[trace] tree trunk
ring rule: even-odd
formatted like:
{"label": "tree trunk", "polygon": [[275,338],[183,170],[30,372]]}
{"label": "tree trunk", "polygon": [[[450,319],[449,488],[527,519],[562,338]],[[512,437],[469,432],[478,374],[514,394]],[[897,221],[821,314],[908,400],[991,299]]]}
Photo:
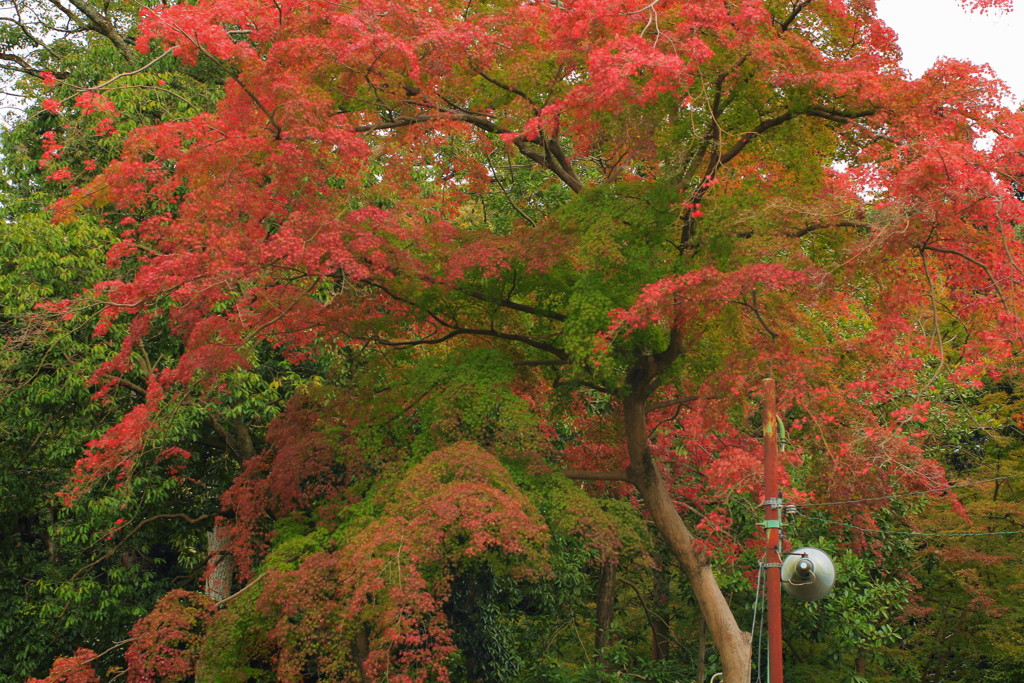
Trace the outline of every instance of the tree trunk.
{"label": "tree trunk", "polygon": [[48,523],[42,524],[43,533],[47,550],[48,560],[50,564],[56,565],[59,562],[57,544],[50,530],[56,525],[58,517],[56,508],[52,506],[48,506]]}
{"label": "tree trunk", "polygon": [[365,625],[359,626],[354,639],[350,644],[352,656],[355,663],[360,683],[369,683],[370,679],[366,674],[365,669],[366,662],[370,655],[369,628]]}
{"label": "tree trunk", "polygon": [[696,683],[704,683],[705,679],[706,645],[707,638],[706,629],[706,623],[702,615],[699,622],[698,635],[699,639],[697,651],[697,672]]}
{"label": "tree trunk", "polygon": [[1000,461],[997,459],[996,464],[995,472],[996,478],[992,498],[993,502],[997,502],[1000,489],[1000,485],[1002,481],[999,477],[1000,477]]}
{"label": "tree trunk", "polygon": [[627,473],[641,496],[653,522],[688,579],[722,662],[723,683],[750,683],[750,636],[739,627],[729,606],[706,559],[695,550],[691,532],[680,516],[650,453],[646,421],[645,396],[650,387],[649,378],[655,373],[645,373],[633,382],[634,391],[623,401],[624,421],[630,463]]}
{"label": "tree trunk", "polygon": [[208,597],[215,602],[219,602],[231,595],[234,566],[234,558],[227,549],[228,543],[227,533],[223,526],[215,522],[214,528],[207,534],[208,550],[208,557],[207,576],[205,586],[205,592]]}
{"label": "tree trunk", "polygon": [[599,575],[596,605],[596,615],[595,648],[601,658],[600,651],[609,644],[609,635],[614,613],[616,573],[615,557],[606,557],[602,563]]}
{"label": "tree trunk", "polygon": [[671,637],[670,630],[670,613],[669,609],[670,595],[670,574],[667,568],[670,557],[668,553],[659,548],[657,560],[658,565],[654,570],[652,592],[652,605],[653,619],[651,624],[652,636],[652,655],[655,660],[664,660],[669,658]]}

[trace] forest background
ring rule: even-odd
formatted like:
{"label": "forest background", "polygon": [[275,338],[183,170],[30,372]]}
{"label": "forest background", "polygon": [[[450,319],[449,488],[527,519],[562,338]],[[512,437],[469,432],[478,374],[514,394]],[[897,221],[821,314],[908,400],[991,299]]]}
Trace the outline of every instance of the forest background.
{"label": "forest background", "polygon": [[194,4],[13,0],[0,22],[0,57],[25,108],[0,138],[4,222],[0,228],[0,593],[0,681],[99,681],[706,680],[718,670],[732,683],[765,674],[759,605],[761,378],[774,376],[779,386],[787,544],[820,546],[835,558],[839,583],[822,603],[784,606],[788,681],[1018,681],[1024,678],[1020,378],[1024,116],[1005,107],[1006,89],[985,68],[948,59],[912,80],[871,0],[665,0],[318,2],[215,0]]}

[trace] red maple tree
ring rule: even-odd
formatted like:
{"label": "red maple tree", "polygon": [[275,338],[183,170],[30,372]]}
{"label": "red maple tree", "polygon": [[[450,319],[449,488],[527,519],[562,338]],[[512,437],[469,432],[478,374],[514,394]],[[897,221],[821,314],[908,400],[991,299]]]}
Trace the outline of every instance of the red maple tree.
{"label": "red maple tree", "polygon": [[[438,364],[460,347],[500,352],[513,370],[512,385],[542,414],[540,454],[575,478],[625,483],[632,488],[688,578],[722,659],[726,682],[746,681],[750,647],[717,584],[708,556],[729,534],[721,502],[760,490],[755,391],[762,376],[779,377],[792,466],[800,466],[802,488],[789,487],[788,498],[843,498],[944,485],[943,469],[924,455],[925,421],[938,406],[937,381],[973,385],[1011,366],[1022,342],[1017,284],[1024,282],[1016,181],[1024,171],[1024,118],[1002,105],[1006,90],[985,68],[945,59],[914,81],[901,68],[894,34],[876,17],[873,1],[578,0],[527,2],[213,0],[145,11],[139,47],[172,46],[180,60],[216,63],[227,77],[225,96],[216,110],[187,121],[136,130],[118,160],[58,207],[58,214],[102,208],[125,229],[110,259],[135,267],[132,280],[98,283],[108,322],[127,316],[133,321],[122,352],[96,373],[99,384],[135,371],[131,353],[159,319],[184,343],[180,359],[146,373],[147,399],[85,453],[78,472],[83,482],[132,465],[163,403],[197,386],[215,400],[221,377],[271,347],[297,363],[345,350],[372,350],[374,360],[432,354]],[[307,485],[293,468],[329,469],[306,431],[284,421],[272,427],[272,450],[252,460],[225,499],[287,509],[301,501]],[[355,379],[325,421],[352,426],[376,405],[372,385]],[[352,461],[351,473],[374,471],[365,451]],[[569,406],[604,401],[611,411],[564,411]],[[444,634],[427,618],[423,637],[443,644]],[[557,436],[554,423],[573,426],[573,439]],[[954,322],[970,334],[956,339],[947,329]],[[853,510],[868,525],[869,507]]]}

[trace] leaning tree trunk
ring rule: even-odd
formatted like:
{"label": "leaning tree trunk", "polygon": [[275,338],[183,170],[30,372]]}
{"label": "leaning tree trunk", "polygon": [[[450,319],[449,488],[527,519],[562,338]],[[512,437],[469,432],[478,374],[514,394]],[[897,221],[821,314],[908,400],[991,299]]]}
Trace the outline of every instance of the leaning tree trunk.
{"label": "leaning tree trunk", "polygon": [[627,472],[630,480],[636,487],[654,523],[688,579],[722,662],[724,683],[750,683],[750,636],[739,627],[706,558],[696,551],[692,534],[678,513],[669,491],[655,465],[648,440],[645,402],[653,377],[658,373],[646,371],[634,374],[633,391],[624,401],[624,423],[630,463]]}

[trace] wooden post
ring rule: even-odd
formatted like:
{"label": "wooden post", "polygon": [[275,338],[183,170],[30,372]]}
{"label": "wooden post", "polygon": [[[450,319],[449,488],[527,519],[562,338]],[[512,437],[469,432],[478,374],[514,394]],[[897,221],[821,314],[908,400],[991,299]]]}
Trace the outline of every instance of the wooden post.
{"label": "wooden post", "polygon": [[769,683],[783,683],[781,592],[781,558],[779,553],[781,516],[781,502],[779,498],[778,471],[777,416],[774,378],[763,380],[763,410],[764,500],[765,509],[764,524],[767,533],[766,564],[766,582],[765,587],[767,604]]}

